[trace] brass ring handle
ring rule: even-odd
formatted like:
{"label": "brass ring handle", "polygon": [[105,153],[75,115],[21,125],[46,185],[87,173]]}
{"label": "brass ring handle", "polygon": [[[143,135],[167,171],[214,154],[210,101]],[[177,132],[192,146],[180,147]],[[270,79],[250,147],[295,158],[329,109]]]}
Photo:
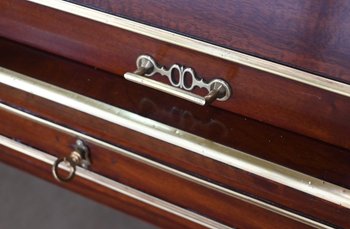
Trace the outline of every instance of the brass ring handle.
{"label": "brass ring handle", "polygon": [[[168,69],[163,66],[159,66],[152,57],[146,55],[142,55],[137,58],[136,64],[137,68],[133,73],[129,72],[124,74],[124,78],[135,83],[161,91],[166,93],[186,100],[201,105],[206,105],[211,103],[214,101],[225,101],[229,99],[231,95],[231,90],[228,83],[221,79],[214,79],[209,82],[205,82],[205,80],[196,76],[195,71],[191,68],[189,68],[175,64]],[[154,74],[159,74],[167,77],[171,85],[166,84],[150,79]],[[206,96],[202,96],[189,92],[196,87],[207,89],[208,92]],[[178,77],[175,76],[176,72]]]}
{"label": "brass ring handle", "polygon": [[[87,169],[90,164],[89,154],[89,151],[87,147],[81,140],[77,140],[74,146],[74,150],[70,153],[69,157],[58,158],[54,163],[52,167],[52,173],[55,179],[60,182],[66,182],[70,181],[74,178],[76,171],[76,166],[81,166]],[[67,176],[63,176],[59,174],[59,167],[61,163],[65,163],[68,164],[69,172]]]}
{"label": "brass ring handle", "polygon": [[[53,175],[56,180],[62,182],[67,182],[73,179],[75,175],[76,170],[76,166],[71,160],[67,160],[67,158],[65,157],[63,158],[61,158],[57,159],[53,165],[52,170]],[[63,176],[59,175],[58,171],[60,163],[62,163],[63,162],[68,162],[69,164],[69,173],[67,176]]]}

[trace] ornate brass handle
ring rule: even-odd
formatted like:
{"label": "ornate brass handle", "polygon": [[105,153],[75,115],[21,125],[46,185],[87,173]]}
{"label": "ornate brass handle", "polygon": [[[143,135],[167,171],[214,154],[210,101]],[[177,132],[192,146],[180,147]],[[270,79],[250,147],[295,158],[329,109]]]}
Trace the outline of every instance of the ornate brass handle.
{"label": "ornate brass handle", "polygon": [[[158,90],[175,96],[195,103],[201,105],[206,105],[211,103],[216,100],[221,101],[226,101],[230,97],[231,93],[229,85],[224,81],[220,79],[215,79],[209,82],[205,82],[203,79],[197,78],[193,69],[184,67],[176,64],[172,65],[169,69],[165,69],[163,66],[159,66],[152,57],[146,55],[142,55],[138,57],[136,62],[137,70],[132,73],[128,72],[124,74],[124,78],[133,82]],[[152,76],[157,73],[167,77],[172,86],[149,79]],[[203,97],[190,92],[194,87],[204,88],[208,91],[207,95]],[[175,71],[178,73],[179,78],[176,82],[174,75]],[[185,77],[191,77],[189,80],[190,84],[185,82]]]}
{"label": "ornate brass handle", "polygon": [[[75,175],[77,165],[87,168],[90,164],[89,153],[88,147],[81,140],[77,140],[75,146],[74,144],[74,149],[68,157],[58,158],[55,162],[52,167],[52,172],[55,179],[60,182],[67,182],[73,179]],[[69,172],[67,176],[60,175],[59,171],[59,167],[61,163],[65,163],[68,167],[69,168]]]}

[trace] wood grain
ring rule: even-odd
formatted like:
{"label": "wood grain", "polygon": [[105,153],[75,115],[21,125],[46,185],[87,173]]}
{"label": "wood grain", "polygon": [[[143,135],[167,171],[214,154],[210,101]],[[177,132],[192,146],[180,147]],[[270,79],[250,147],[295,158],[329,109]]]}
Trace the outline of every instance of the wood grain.
{"label": "wood grain", "polygon": [[[15,61],[3,61],[9,66],[15,70],[29,75],[33,74],[40,79],[45,79],[49,82],[143,115],[200,135],[207,138],[221,142],[230,146],[245,149],[252,154],[271,160],[300,171],[322,178],[326,178],[333,182],[349,185],[347,177],[349,173],[347,163],[349,159],[349,152],[341,149],[242,117],[214,108],[202,108],[181,100],[174,100],[176,103],[165,106],[167,98],[160,98],[157,93],[152,90],[147,90],[109,74],[94,69],[21,46],[15,45],[22,52],[7,52],[16,56]],[[22,92],[1,85],[0,96],[2,101],[45,118],[95,137],[117,145],[172,167],[209,180],[235,190],[243,192],[291,210],[316,218],[339,225],[348,225],[347,215],[349,214],[346,209],[329,203],[277,184],[270,181],[198,155],[126,129],[92,117],[84,113],[75,111]],[[0,130],[8,136],[16,136],[31,143],[38,127],[32,128],[33,133],[28,134],[3,123]],[[40,148],[50,151],[46,143],[41,143]],[[130,96],[130,91],[140,92]],[[328,166],[329,170],[325,171],[323,166]],[[213,114],[219,118],[213,120]],[[184,108],[189,109],[182,111],[178,108]],[[310,162],[304,159],[311,158]],[[29,58],[32,62],[28,63]]]}
{"label": "wood grain", "polygon": [[[233,96],[229,101],[221,103],[217,102],[212,105],[233,112],[314,138],[349,149],[350,121],[349,123],[350,102],[348,98],[268,74],[209,56],[161,42],[105,25],[53,10],[24,1],[0,1],[1,16],[0,25],[0,35],[42,49],[70,58],[119,75],[135,70],[135,60],[139,54],[148,54],[152,56],[159,62],[167,66],[176,63],[182,64],[194,68],[199,75],[209,80],[215,77],[219,76],[230,82],[233,92]],[[177,99],[168,97],[171,104]],[[4,60],[11,57],[3,56]]]}
{"label": "wood grain", "polygon": [[[350,173],[347,162],[350,158],[350,151],[327,144],[237,115],[211,107],[204,108],[175,98],[172,103],[168,102],[173,98],[167,95],[161,96],[157,92],[123,80],[111,74],[96,70],[90,67],[86,66],[6,40],[0,40],[0,47],[4,55],[0,59],[0,64],[8,68],[75,92],[121,108],[186,131],[231,147],[239,149],[265,159],[339,185],[350,188]],[[28,108],[33,107],[32,112],[51,114],[49,110],[52,105],[46,101],[36,97],[32,97],[20,92],[4,87],[0,93],[0,99]],[[44,103],[48,108],[44,110],[36,108],[36,104]],[[65,121],[50,116],[63,125]]]}
{"label": "wood grain", "polygon": [[69,0],[69,1],[133,20],[182,34],[232,49],[264,58],[286,65],[318,74],[344,82],[350,83],[350,70],[348,66],[350,59],[350,44],[349,40],[350,34],[350,2],[343,0],[334,2],[330,0],[323,1],[307,0],[285,0],[281,1],[269,0],[265,1],[253,0],[220,0],[216,1],[184,0],[173,1],[169,0],[149,0],[145,1],[133,0],[116,0],[102,1],[80,0]]}

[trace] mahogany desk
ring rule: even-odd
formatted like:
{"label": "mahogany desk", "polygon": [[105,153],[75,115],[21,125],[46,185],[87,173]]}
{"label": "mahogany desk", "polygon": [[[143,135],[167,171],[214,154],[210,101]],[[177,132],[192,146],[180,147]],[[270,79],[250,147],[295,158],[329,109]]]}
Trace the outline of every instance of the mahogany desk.
{"label": "mahogany desk", "polygon": [[308,228],[350,227],[349,163],[350,159],[350,76],[348,67],[350,46],[347,36],[350,18],[346,12],[350,4],[307,1],[292,2],[228,1],[206,2],[194,1],[84,1],[0,1],[0,67],[0,160],[76,192],[165,228]]}

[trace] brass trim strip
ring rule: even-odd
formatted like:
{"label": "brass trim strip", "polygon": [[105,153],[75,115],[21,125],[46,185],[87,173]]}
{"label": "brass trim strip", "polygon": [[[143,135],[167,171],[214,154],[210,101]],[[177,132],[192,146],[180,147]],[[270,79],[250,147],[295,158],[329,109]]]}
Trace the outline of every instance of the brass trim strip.
{"label": "brass trim strip", "polygon": [[[157,208],[203,226],[209,228],[215,229],[217,228],[228,229],[232,227],[230,227],[190,211],[168,202],[147,194],[131,187],[115,181],[77,166],[76,175],[90,181],[114,191],[122,194]],[[1,135],[0,136],[0,144],[6,147],[14,150],[25,155],[53,166],[57,158],[51,155],[15,141]],[[68,167],[61,165],[62,169],[68,170]]]}
{"label": "brass trim strip", "polygon": [[58,87],[29,77],[0,67],[0,83],[7,85],[65,106],[104,120],[124,127],[177,146],[228,165],[248,172],[273,181],[308,194],[342,206],[346,208],[350,208],[350,190],[322,180],[253,156],[243,152],[203,138],[164,124],[155,121],[130,112]]}
{"label": "brass trim strip", "polygon": [[86,7],[60,0],[27,0],[29,1],[61,11],[88,19],[143,35],[149,37],[199,52],[256,69],[276,75],[285,78],[305,84],[331,92],[345,96],[350,98],[350,85],[326,78],[313,74],[259,58],[208,43],[168,31],[119,17]]}
{"label": "brass trim strip", "polygon": [[[40,125],[47,126],[51,128],[69,135],[76,138],[83,140],[86,142],[90,142],[100,147],[124,156],[147,165],[158,169],[181,178],[203,186],[222,193],[235,198],[262,208],[275,213],[292,219],[316,228],[331,228],[331,227],[303,216],[283,209],[262,201],[240,193],[207,181],[188,174],[151,160],[134,153],[102,141],[92,137],[67,128],[35,116],[1,103],[0,104],[0,109],[13,114],[27,119],[40,124]],[[0,142],[1,145],[1,139]]]}

